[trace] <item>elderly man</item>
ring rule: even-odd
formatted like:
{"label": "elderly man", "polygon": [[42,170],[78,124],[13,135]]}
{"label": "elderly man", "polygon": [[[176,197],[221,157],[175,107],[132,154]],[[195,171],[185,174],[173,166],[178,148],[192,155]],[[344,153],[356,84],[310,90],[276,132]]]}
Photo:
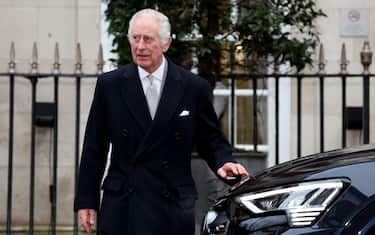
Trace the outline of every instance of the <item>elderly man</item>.
{"label": "elderly man", "polygon": [[[91,232],[96,212],[98,210],[98,234],[123,235],[194,235],[194,207],[197,195],[191,172],[191,154],[194,147],[218,176],[223,177],[248,174],[244,167],[234,161],[231,154],[231,147],[217,127],[218,122],[210,98],[210,89],[207,81],[176,65],[164,56],[171,44],[169,19],[159,12],[151,9],[145,9],[136,13],[130,21],[128,35],[134,62],[114,71],[101,75],[98,79],[86,129],[81,162],[77,194],[75,200],[75,208],[78,212],[80,223],[87,232]],[[111,160],[107,175],[101,187],[104,191],[103,198],[100,206],[100,186],[104,171],[110,143],[112,145]]]}

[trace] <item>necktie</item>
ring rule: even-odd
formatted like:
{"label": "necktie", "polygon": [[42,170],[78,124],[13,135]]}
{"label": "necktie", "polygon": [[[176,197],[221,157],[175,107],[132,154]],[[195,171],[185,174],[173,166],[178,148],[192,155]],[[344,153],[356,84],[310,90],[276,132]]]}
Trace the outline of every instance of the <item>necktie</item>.
{"label": "necktie", "polygon": [[158,92],[155,84],[153,81],[153,79],[155,79],[152,75],[148,75],[147,78],[149,82],[149,85],[146,91],[146,97],[152,119],[154,119],[158,103]]}

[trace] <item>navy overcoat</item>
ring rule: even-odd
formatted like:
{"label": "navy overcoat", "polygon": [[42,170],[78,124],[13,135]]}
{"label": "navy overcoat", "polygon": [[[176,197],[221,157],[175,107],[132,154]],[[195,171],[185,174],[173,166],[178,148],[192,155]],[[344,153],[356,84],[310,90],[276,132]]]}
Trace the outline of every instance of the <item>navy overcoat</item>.
{"label": "navy overcoat", "polygon": [[[139,77],[137,66],[133,63],[111,72],[106,73],[98,77],[94,96],[87,123],[80,166],[79,180],[74,209],[90,208],[98,210],[98,234],[121,235],[194,235],[194,209],[197,193],[191,173],[191,151],[196,150],[207,162],[211,169],[215,171],[226,162],[232,162],[231,147],[218,128],[218,124],[211,100],[210,89],[207,81],[176,65],[168,59],[168,69],[158,108],[154,120],[151,119],[146,100]],[[107,175],[101,185],[110,143],[112,147],[109,155],[111,162]],[[100,204],[100,189],[104,190],[102,202]]]}

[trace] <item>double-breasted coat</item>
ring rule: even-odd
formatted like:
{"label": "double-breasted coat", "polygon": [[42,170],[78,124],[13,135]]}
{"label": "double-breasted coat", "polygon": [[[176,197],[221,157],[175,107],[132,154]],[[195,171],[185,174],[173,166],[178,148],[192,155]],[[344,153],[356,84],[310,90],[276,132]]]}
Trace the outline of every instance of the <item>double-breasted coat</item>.
{"label": "double-breasted coat", "polygon": [[[191,173],[191,157],[193,148],[206,160],[211,169],[215,171],[226,162],[232,162],[231,147],[218,128],[217,118],[212,105],[210,88],[207,81],[199,77],[168,60],[168,68],[164,85],[154,120],[151,119],[146,100],[139,77],[137,65],[132,63],[114,71],[103,74],[98,78],[94,96],[87,123],[80,166],[80,170],[74,210],[89,208],[98,210],[98,233],[114,235],[194,235],[194,209],[197,193]],[[111,144],[110,165],[107,175],[101,185],[110,144]],[[104,191],[100,204],[100,189]]]}

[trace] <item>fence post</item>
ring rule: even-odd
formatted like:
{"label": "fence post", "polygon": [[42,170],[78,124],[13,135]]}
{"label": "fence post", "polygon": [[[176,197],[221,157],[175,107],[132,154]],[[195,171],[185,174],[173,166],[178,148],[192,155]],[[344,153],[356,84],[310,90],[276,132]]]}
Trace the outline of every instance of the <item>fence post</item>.
{"label": "fence post", "polygon": [[253,142],[254,150],[256,153],[258,150],[257,148],[258,144],[258,137],[257,132],[258,134],[257,118],[258,120],[257,109],[258,102],[257,95],[257,77],[254,76],[252,79],[253,89],[253,111],[253,132],[252,134],[253,138]]}
{"label": "fence post", "polygon": [[302,155],[301,149],[302,147],[301,137],[301,133],[302,111],[302,75],[298,74],[300,75],[297,75],[297,158],[301,157]]}
{"label": "fence post", "polygon": [[369,41],[365,41],[363,45],[363,48],[360,54],[361,58],[361,62],[363,66],[364,69],[363,74],[363,118],[362,116],[363,122],[363,143],[368,145],[369,141],[369,112],[370,114],[369,98],[370,94],[369,93],[370,87],[369,89],[370,84],[369,77],[369,67],[372,62],[372,52],[370,48]]}
{"label": "fence post", "polygon": [[8,137],[9,135],[8,150],[8,181],[7,204],[7,211],[6,234],[11,235],[12,217],[12,205],[13,183],[13,144],[14,136],[13,138],[14,122],[14,75],[16,67],[15,58],[15,47],[14,42],[12,42],[10,51],[9,72],[10,76],[9,93],[9,130]]}
{"label": "fence post", "polygon": [[320,95],[320,152],[324,152],[324,106],[324,82],[325,64],[324,49],[323,44],[320,45],[319,60],[319,75]]}
{"label": "fence post", "polygon": [[30,163],[30,188],[29,209],[29,235],[33,235],[34,231],[34,208],[35,186],[35,131],[35,113],[36,93],[38,77],[38,59],[37,46],[34,41],[32,53],[31,72],[29,78],[32,84],[32,96],[31,119],[31,151],[30,156],[31,154]]}
{"label": "fence post", "polygon": [[[78,178],[79,170],[79,150],[80,140],[79,142],[80,134],[80,105],[81,87],[82,65],[82,57],[80,44],[78,42],[76,49],[76,62],[75,66],[76,84],[76,115],[75,130],[76,128],[75,135],[75,170],[74,191],[74,195],[76,195],[77,189]],[[78,217],[77,213],[74,213],[74,227],[73,229],[74,235],[78,235]]]}
{"label": "fence post", "polygon": [[230,111],[231,112],[230,117],[230,141],[233,148],[235,148],[236,137],[235,136],[236,132],[235,127],[236,129],[235,122],[236,117],[235,114],[236,98],[235,93],[236,81],[234,71],[234,64],[235,60],[234,56],[234,43],[231,43],[230,48],[230,71],[229,76],[231,83],[231,88]]}
{"label": "fence post", "polygon": [[105,64],[103,57],[103,51],[102,44],[100,44],[99,47],[98,55],[97,64],[97,74],[99,75],[103,73],[104,62]]}
{"label": "fence post", "polygon": [[275,65],[275,72],[274,70],[275,76],[275,163],[277,166],[280,162],[279,155],[279,83],[280,75],[279,77],[280,67],[277,65]]}
{"label": "fence post", "polygon": [[347,68],[348,62],[346,54],[346,50],[345,43],[342,44],[341,55],[340,71],[342,83],[342,148],[346,147],[346,138],[347,120],[347,116],[345,112],[346,108],[346,82]]}
{"label": "fence post", "polygon": [[50,187],[51,205],[51,234],[54,235],[56,234],[57,208],[57,185],[58,153],[58,98],[59,94],[58,90],[59,84],[58,85],[60,70],[60,60],[58,43],[55,44],[54,59],[53,69],[54,79],[54,95],[55,111],[53,139],[53,181]]}

